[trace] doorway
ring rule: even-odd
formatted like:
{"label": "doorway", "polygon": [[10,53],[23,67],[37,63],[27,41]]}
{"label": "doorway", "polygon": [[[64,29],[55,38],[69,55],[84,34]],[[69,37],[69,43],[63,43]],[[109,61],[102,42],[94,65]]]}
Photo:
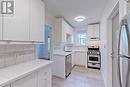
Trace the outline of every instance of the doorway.
{"label": "doorway", "polygon": [[43,59],[50,60],[51,58],[51,42],[52,38],[51,40],[52,32],[52,28],[50,26],[46,25],[45,26],[45,39],[44,37],[45,41],[44,39],[44,44],[37,44],[36,46],[36,50],[37,56],[39,59]]}

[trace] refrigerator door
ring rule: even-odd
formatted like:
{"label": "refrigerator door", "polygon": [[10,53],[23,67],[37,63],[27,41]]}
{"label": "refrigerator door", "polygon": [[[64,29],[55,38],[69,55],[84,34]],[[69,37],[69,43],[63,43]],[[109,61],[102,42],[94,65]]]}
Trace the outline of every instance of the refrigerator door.
{"label": "refrigerator door", "polygon": [[119,74],[120,84],[121,86],[119,87],[130,87],[130,85],[127,83],[130,82],[129,78],[129,74],[130,70],[129,71],[130,66],[129,62],[130,63],[129,59],[130,57],[130,41],[129,36],[130,38],[129,34],[129,30],[127,20],[126,19],[122,21],[122,23],[119,35],[119,40],[118,47],[119,51],[118,49],[119,59],[118,58],[119,62],[118,60],[119,65],[118,63],[119,67]]}

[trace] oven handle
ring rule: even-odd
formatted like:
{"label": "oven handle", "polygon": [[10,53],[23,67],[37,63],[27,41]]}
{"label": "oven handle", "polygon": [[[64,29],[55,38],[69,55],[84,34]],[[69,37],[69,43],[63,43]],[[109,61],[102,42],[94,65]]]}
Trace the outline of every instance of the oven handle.
{"label": "oven handle", "polygon": [[100,55],[88,55],[88,57],[100,57]]}

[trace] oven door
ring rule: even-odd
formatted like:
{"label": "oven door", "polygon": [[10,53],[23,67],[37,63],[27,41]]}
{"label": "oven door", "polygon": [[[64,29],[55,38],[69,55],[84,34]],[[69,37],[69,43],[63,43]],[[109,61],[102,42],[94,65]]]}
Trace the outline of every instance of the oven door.
{"label": "oven door", "polygon": [[98,55],[88,55],[88,62],[91,63],[100,63],[100,56]]}

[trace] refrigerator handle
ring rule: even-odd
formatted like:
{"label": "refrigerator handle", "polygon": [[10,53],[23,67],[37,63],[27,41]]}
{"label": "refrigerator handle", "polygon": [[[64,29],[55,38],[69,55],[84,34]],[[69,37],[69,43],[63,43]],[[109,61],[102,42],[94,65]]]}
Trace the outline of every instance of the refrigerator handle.
{"label": "refrigerator handle", "polygon": [[[128,24],[129,23],[125,24],[126,29],[127,33],[128,41],[128,53],[130,56],[130,37]],[[129,87],[128,86],[129,81],[128,83],[129,80],[130,71],[129,73],[130,70],[130,65],[129,60],[130,58],[128,56],[128,68],[126,82],[127,80],[125,87]]]}
{"label": "refrigerator handle", "polygon": [[118,47],[118,65],[117,69],[118,73],[117,72],[119,83],[120,87],[122,87],[121,77],[121,73],[120,68],[121,70],[120,65],[120,45],[121,35],[122,27],[123,25],[120,26],[119,34]]}

